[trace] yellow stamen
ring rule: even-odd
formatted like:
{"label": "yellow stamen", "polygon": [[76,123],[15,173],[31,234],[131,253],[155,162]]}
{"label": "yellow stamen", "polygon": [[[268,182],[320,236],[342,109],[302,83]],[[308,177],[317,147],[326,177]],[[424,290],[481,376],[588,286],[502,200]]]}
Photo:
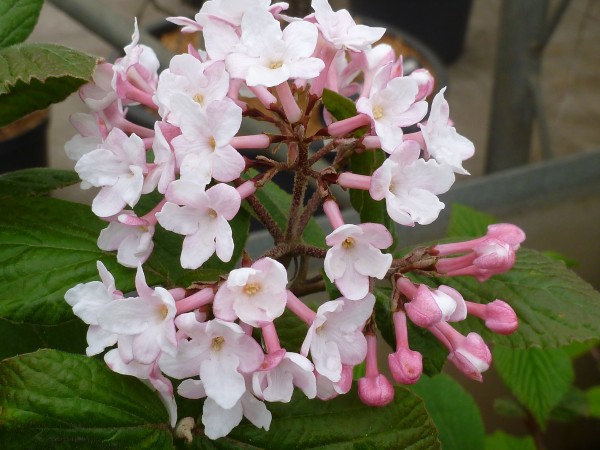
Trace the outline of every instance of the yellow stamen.
{"label": "yellow stamen", "polygon": [[384,113],[384,109],[380,106],[377,106],[373,108],[373,116],[375,120],[378,120],[383,117]]}
{"label": "yellow stamen", "polygon": [[261,286],[260,284],[255,282],[251,282],[246,284],[243,289],[244,293],[251,296],[257,293],[261,290]]}
{"label": "yellow stamen", "polygon": [[202,94],[198,93],[194,95],[193,98],[194,101],[201,105],[204,105],[204,97]]}
{"label": "yellow stamen", "polygon": [[169,310],[168,312],[168,307],[165,305],[161,305],[160,309],[160,313],[163,319],[167,317]]}
{"label": "yellow stamen", "polygon": [[208,143],[209,143],[209,145],[213,151],[216,149],[216,142],[214,138],[214,137],[211,136]]}
{"label": "yellow stamen", "polygon": [[269,68],[274,70],[277,69],[281,68],[283,66],[283,62],[281,61],[274,61],[269,64]]}
{"label": "yellow stamen", "polygon": [[208,211],[208,214],[212,219],[216,219],[218,215],[216,211],[214,209],[210,208]]}
{"label": "yellow stamen", "polygon": [[211,348],[216,351],[220,351],[225,341],[224,337],[220,336],[213,338]]}
{"label": "yellow stamen", "polygon": [[350,249],[354,247],[355,245],[355,240],[351,237],[347,237],[342,243],[342,247],[345,249]]}

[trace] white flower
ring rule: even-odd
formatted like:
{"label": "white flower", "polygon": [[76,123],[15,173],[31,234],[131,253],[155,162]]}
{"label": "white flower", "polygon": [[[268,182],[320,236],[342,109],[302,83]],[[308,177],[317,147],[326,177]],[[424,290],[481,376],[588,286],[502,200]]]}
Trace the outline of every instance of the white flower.
{"label": "white flower", "polygon": [[242,36],[240,45],[237,51],[229,54],[226,59],[227,68],[233,78],[244,79],[249,87],[260,85],[268,87],[276,86],[292,78],[310,79],[316,77],[324,67],[324,62],[317,58],[311,57],[316,47],[318,32],[315,26],[309,22],[299,21],[289,24],[282,32],[278,21],[267,11],[259,9],[246,11],[242,20]]}
{"label": "white flower", "polygon": [[107,228],[103,229],[98,238],[97,244],[100,249],[108,251],[112,251],[117,250],[117,261],[124,266],[134,268],[146,261],[150,255],[154,247],[153,238],[155,227],[146,220],[138,218],[133,211],[124,211],[118,216],[117,220],[111,221]]}
{"label": "white flower", "polygon": [[255,371],[263,361],[264,355],[258,343],[251,337],[246,335],[239,325],[217,319],[206,322],[198,322],[193,312],[179,315],[175,321],[179,331],[190,337],[190,340],[179,340],[177,356],[164,355],[159,362],[160,368],[168,375],[179,379],[200,376],[201,385],[195,380],[186,380],[180,387],[179,391],[181,395],[191,398],[200,398],[205,394],[223,409],[229,409],[235,406],[246,391],[245,379],[243,375]]}
{"label": "white flower", "polygon": [[232,321],[238,318],[244,322],[255,327],[262,326],[271,322],[282,314],[285,309],[287,294],[286,290],[287,278],[287,272],[283,265],[275,260],[267,257],[258,260],[248,268],[242,268],[231,271],[226,282],[222,284],[215,296],[213,307],[213,311],[216,317]]}
{"label": "white flower", "polygon": [[391,65],[380,68],[375,76],[372,85],[368,99],[364,97],[359,98],[356,104],[358,112],[368,115],[381,142],[382,149],[390,153],[402,142],[403,132],[401,128],[413,125],[420,121],[427,112],[427,103],[423,101],[414,102],[419,90],[418,83],[411,77],[396,77],[388,81]]}
{"label": "white flower", "polygon": [[232,101],[227,99],[213,101],[207,107],[205,113],[201,112],[193,100],[180,94],[172,96],[171,103],[172,107],[179,109],[181,116],[180,126],[182,133],[170,142],[175,150],[176,160],[180,167],[185,164],[189,165],[192,173],[200,173],[208,171],[212,177],[219,181],[228,182],[238,178],[245,167],[244,158],[230,145],[231,141],[240,128],[242,119],[242,109]]}
{"label": "white flower", "polygon": [[86,283],[81,283],[70,289],[65,294],[65,299],[72,308],[75,315],[82,319],[86,324],[90,325],[87,335],[87,340],[88,346],[85,352],[89,357],[103,352],[106,348],[116,344],[118,336],[111,332],[106,331],[99,326],[98,317],[102,310],[116,300],[123,298],[122,294],[116,290],[114,278],[106,268],[102,262],[98,261],[97,268],[102,281],[94,281]]}
{"label": "white flower", "polygon": [[70,121],[73,127],[79,132],[65,144],[65,152],[70,160],[77,161],[85,154],[90,152],[100,147],[102,143],[102,134],[98,118],[96,114],[76,113],[70,116]]}
{"label": "white flower", "polygon": [[351,301],[342,297],[334,301],[329,301],[323,304],[318,308],[316,316],[308,331],[307,335],[302,345],[301,354],[306,356],[310,352],[316,371],[320,374],[334,382],[340,381],[342,377],[342,364],[354,366],[361,363],[366,356],[367,348],[366,340],[362,332],[362,328],[372,313],[375,300],[373,294],[368,294],[363,300]]}
{"label": "white flower", "polygon": [[159,113],[163,119],[174,125],[179,125],[182,111],[172,107],[171,100],[175,94],[181,94],[187,96],[194,101],[199,109],[203,111],[213,100],[221,100],[225,98],[229,88],[229,77],[223,62],[217,62],[203,63],[190,54],[177,55],[171,60],[169,68],[163,71],[160,75],[156,92],[154,99],[159,108]]}
{"label": "white flower", "polygon": [[426,144],[427,152],[441,164],[447,164],[457,173],[468,175],[470,173],[461,166],[463,161],[473,156],[474,152],[474,146],[472,142],[463,136],[457,133],[455,128],[449,124],[449,106],[444,97],[445,87],[433,98],[430,114],[426,124],[420,128]]}
{"label": "white flower", "polygon": [[181,179],[172,182],[167,190],[166,197],[168,201],[156,216],[159,223],[166,229],[185,236],[181,257],[181,264],[183,268],[195,269],[199,267],[211,257],[215,252],[222,261],[229,261],[233,255],[234,245],[231,227],[228,222],[236,215],[239,210],[241,202],[240,196],[236,189],[226,184],[217,184],[204,192],[204,185]]}
{"label": "white flower", "polygon": [[336,284],[343,296],[350,300],[359,300],[365,297],[369,291],[369,277],[383,278],[390,267],[392,260],[392,254],[383,254],[381,250],[389,247],[394,242],[391,235],[384,225],[373,223],[367,223],[356,225],[348,224],[340,226],[326,237],[327,245],[331,246],[326,255],[324,263],[324,270],[329,279]]}
{"label": "white flower", "polygon": [[117,128],[113,128],[101,147],[83,155],[75,165],[75,169],[82,180],[81,186],[83,190],[93,186],[102,188],[93,200],[92,211],[100,217],[108,217],[119,213],[127,204],[132,207],[137,203],[142,193],[144,184],[144,175],[147,171],[145,147],[141,138],[134,134],[128,137],[125,133]]}
{"label": "white flower", "polygon": [[138,266],[135,282],[138,297],[132,297],[113,302],[103,309],[98,316],[98,323],[101,328],[119,336],[118,349],[121,358],[126,365],[134,360],[143,364],[151,364],[157,361],[161,354],[166,353],[172,355],[176,353],[176,339],[174,321],[176,310],[175,302],[171,294],[165,289],[161,287],[151,288],[147,285],[142,268]]}
{"label": "white flower", "polygon": [[323,36],[330,43],[337,49],[346,49],[354,51],[360,51],[365,50],[372,44],[381,38],[385,32],[385,28],[377,27],[371,27],[363,25],[357,25],[354,20],[346,9],[339,10],[334,12],[327,0],[312,0],[311,6],[315,11],[315,16],[317,21],[317,25]]}
{"label": "white flower", "polygon": [[307,397],[311,399],[316,396],[316,380],[313,372],[314,368],[313,364],[305,357],[296,353],[290,352],[289,353],[282,349],[265,356],[265,360],[262,366],[252,374],[252,380],[253,392],[259,398],[271,402],[289,402],[292,396],[294,386],[298,387],[304,392]]}
{"label": "white flower", "polygon": [[454,174],[449,166],[439,164],[434,160],[426,161],[419,157],[420,153],[420,146],[414,141],[407,140],[391,154],[392,155],[372,174],[370,192],[373,199],[380,200],[385,198],[387,211],[391,218],[396,222],[403,225],[412,226],[416,223],[424,225],[431,223],[437,218],[444,204],[438,200],[437,195],[444,193],[451,187],[455,179]]}

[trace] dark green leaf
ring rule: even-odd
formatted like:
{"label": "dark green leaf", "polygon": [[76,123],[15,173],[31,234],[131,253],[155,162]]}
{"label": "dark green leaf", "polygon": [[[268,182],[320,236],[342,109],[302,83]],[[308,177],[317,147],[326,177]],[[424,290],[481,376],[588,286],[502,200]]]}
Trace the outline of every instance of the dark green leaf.
{"label": "dark green leaf", "polygon": [[[411,349],[420,352],[422,356],[424,374],[432,376],[439,373],[442,369],[447,358],[447,351],[441,343],[428,331],[422,328],[416,326],[409,321],[408,323],[409,343]],[[375,312],[376,324],[386,342],[395,350],[396,345],[394,327],[390,305],[391,289],[381,288],[376,288],[374,292],[376,297]]]}
{"label": "dark green leaf", "polygon": [[518,437],[507,434],[501,431],[497,431],[492,435],[487,436],[485,442],[485,450],[536,450],[536,446],[533,438],[529,436],[525,437]]}
{"label": "dark green leaf", "polygon": [[497,346],[493,352],[494,365],[506,385],[520,402],[529,409],[543,428],[552,410],[570,390],[574,377],[574,373],[571,358],[561,349],[546,349],[532,348],[525,350],[508,348]]}
{"label": "dark green leaf", "polygon": [[578,266],[579,266],[579,262],[574,259],[568,257],[558,252],[548,250],[550,251],[544,251],[543,254],[549,258],[561,261],[565,264],[567,268],[574,268]]}
{"label": "dark green leaf", "polygon": [[523,406],[512,398],[506,397],[502,397],[494,400],[493,404],[494,412],[500,415],[513,418],[524,419],[527,415],[527,413]]}
{"label": "dark green leaf", "polygon": [[166,411],[158,396],[138,380],[113,373],[99,360],[52,350],[41,350],[35,353],[23,355],[5,360],[0,363],[0,422],[2,426],[0,433],[0,447],[15,449],[50,448],[137,448],[172,449],[172,439]]}
{"label": "dark green leaf", "polygon": [[[285,232],[287,225],[289,211],[292,197],[274,182],[269,182],[259,189],[258,189],[255,195],[261,203],[271,215],[281,230]],[[326,248],[325,239],[325,234],[314,218],[311,218],[306,227],[303,234],[303,241],[307,244],[322,248]],[[248,173],[249,177],[255,176],[259,173],[251,169]],[[252,209],[248,208],[249,212]]]}
{"label": "dark green leaf", "polygon": [[42,348],[51,348],[66,351],[72,353],[77,353],[84,354],[87,346],[86,340],[87,326],[81,320],[77,319],[55,326],[47,326],[24,324],[25,323],[17,324],[0,318],[0,360],[20,354],[32,352]]}
{"label": "dark green leaf", "polygon": [[478,407],[474,400],[456,381],[445,375],[441,374],[432,377],[423,376],[416,385],[412,386],[411,390],[421,397],[425,402],[426,408],[439,431],[439,437],[443,450],[475,450],[484,448],[485,428]]}
{"label": "dark green leaf", "polygon": [[38,196],[47,194],[54,190],[78,183],[80,180],[76,172],[72,171],[46,168],[33,168],[8,173],[0,175],[0,198],[34,196]]}
{"label": "dark green leaf", "polygon": [[[64,299],[64,293],[76,284],[100,279],[95,264],[100,259],[115,277],[118,288],[125,292],[134,290],[134,270],[117,265],[115,255],[98,250],[96,243],[100,230],[107,225],[93,215],[88,206],[49,198],[24,198],[20,199],[7,199],[0,202],[0,259],[3,263],[0,268],[0,317],[17,322],[25,322],[33,324],[52,325],[73,319],[71,309]],[[158,276],[150,277],[150,283],[157,281]]]}
{"label": "dark green leaf", "polygon": [[556,407],[551,411],[550,420],[563,421],[570,421],[575,420],[581,417],[588,417],[590,411],[588,398],[585,392],[577,388],[571,388],[571,390],[564,396]]}
{"label": "dark green leaf", "polygon": [[447,236],[452,237],[469,237],[473,238],[485,235],[487,231],[487,226],[491,224],[497,223],[497,221],[493,216],[476,210],[467,206],[459,204],[453,204],[451,210],[450,219],[447,231]]}
{"label": "dark green leaf", "polygon": [[4,0],[0,2],[0,49],[23,42],[29,36],[36,24],[43,4],[43,0]]}
{"label": "dark green leaf", "polygon": [[581,342],[597,339],[600,334],[600,293],[570,270],[561,262],[550,259],[535,251],[521,248],[517,253],[516,265],[507,273],[495,276],[485,282],[481,283],[469,277],[441,278],[418,277],[418,281],[433,285],[445,284],[457,289],[467,300],[485,304],[499,297],[511,305],[519,318],[519,330],[508,337],[489,332],[478,319],[470,318],[456,325],[461,332],[477,331],[489,342],[493,342],[507,347],[528,348],[533,346],[550,347],[560,347],[575,342]]}
{"label": "dark green leaf", "polygon": [[589,411],[590,417],[600,419],[600,386],[595,386],[586,391],[586,395],[589,402]]}
{"label": "dark green leaf", "polygon": [[82,85],[90,80],[97,62],[97,58],[85,54],[65,47],[51,44],[20,44],[0,50],[0,126],[5,125],[33,111],[45,108],[52,104],[63,100]]}
{"label": "dark green leaf", "polygon": [[390,405],[380,408],[369,407],[361,403],[357,395],[356,388],[347,394],[326,402],[307,399],[300,394],[295,395],[289,404],[276,403],[268,404],[273,416],[270,430],[266,432],[246,422],[234,429],[228,437],[213,441],[200,437],[194,440],[194,449],[237,449],[241,448],[262,449],[326,449],[330,450],[347,449],[395,449],[431,450],[440,448],[435,427],[431,421],[421,400],[409,391],[396,387],[396,398]]}
{"label": "dark green leaf", "polygon": [[358,114],[355,103],[350,99],[335,92],[328,89],[324,89],[322,99],[324,106],[335,119],[340,120],[352,117]]}

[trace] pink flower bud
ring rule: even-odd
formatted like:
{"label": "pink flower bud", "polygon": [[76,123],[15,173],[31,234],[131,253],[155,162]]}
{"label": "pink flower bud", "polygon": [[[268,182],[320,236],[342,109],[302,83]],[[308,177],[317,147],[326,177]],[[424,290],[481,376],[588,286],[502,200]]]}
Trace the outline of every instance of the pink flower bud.
{"label": "pink flower bud", "polygon": [[523,230],[515,225],[506,223],[502,223],[498,224],[493,224],[488,226],[487,236],[508,243],[515,252],[519,248],[521,243],[525,240],[526,236]]}
{"label": "pink flower bud", "polygon": [[433,92],[434,84],[434,79],[430,72],[423,68],[414,70],[409,76],[417,81],[418,87],[419,89],[415,99],[415,101],[423,100],[427,97]]}
{"label": "pink flower bud", "polygon": [[473,261],[473,265],[480,269],[490,271],[495,274],[505,272],[511,269],[515,261],[515,254],[510,245],[509,244],[493,238],[489,238],[474,247],[474,251],[477,256]]}
{"label": "pink flower bud", "polygon": [[487,370],[491,363],[492,357],[489,349],[481,337],[476,333],[472,332],[463,338],[462,342],[449,354],[448,359],[462,372],[469,377],[477,381],[482,381],[482,377],[481,373]]}
{"label": "pink flower bud", "polygon": [[419,285],[416,295],[410,300],[412,301],[404,306],[409,317],[416,325],[427,328],[441,321],[456,321],[463,320],[466,316],[466,308],[464,300],[459,292],[454,289],[447,286],[440,286],[438,289],[434,290],[424,285]]}
{"label": "pink flower bud", "polygon": [[473,315],[485,321],[485,325],[493,332],[506,335],[510,334],[517,330],[519,324],[516,314],[510,305],[503,301],[498,299],[486,305],[477,303],[467,302],[467,307],[468,313]]}
{"label": "pink flower bud", "polygon": [[413,351],[407,348],[400,348],[394,353],[390,353],[388,356],[388,366],[393,377],[396,382],[407,385],[416,383],[419,379],[422,373],[422,356],[419,352]]}
{"label": "pink flower bud", "polygon": [[394,388],[388,379],[383,374],[379,374],[374,377],[364,377],[358,380],[358,394],[361,401],[367,405],[379,407],[389,404],[394,399]]}

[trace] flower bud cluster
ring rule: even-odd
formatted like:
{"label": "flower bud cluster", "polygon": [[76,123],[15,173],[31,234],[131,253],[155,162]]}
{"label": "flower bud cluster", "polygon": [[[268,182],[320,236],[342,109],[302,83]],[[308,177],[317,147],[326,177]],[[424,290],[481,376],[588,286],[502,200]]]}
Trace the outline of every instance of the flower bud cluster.
{"label": "flower bud cluster", "polygon": [[[309,397],[327,400],[351,390],[353,367],[366,362],[365,376],[358,380],[358,395],[367,405],[382,406],[393,400],[394,388],[377,366],[373,280],[392,279],[397,306],[393,315],[397,347],[387,360],[394,381],[404,384],[416,383],[422,372],[422,355],[408,347],[407,319],[429,330],[449,348],[449,359],[468,375],[478,380],[490,362],[489,350],[477,334],[461,335],[448,324],[471,314],[484,320],[490,330],[508,334],[517,328],[516,316],[507,303],[497,300],[487,305],[466,302],[458,292],[444,285],[436,289],[412,283],[389,252],[394,240],[385,225],[374,223],[346,224],[330,189],[331,185],[366,191],[374,200],[384,200],[389,217],[399,225],[430,224],[445,205],[437,198],[453,185],[456,173],[468,174],[461,164],[474,153],[473,144],[454,130],[442,88],[429,106],[426,99],[433,91],[434,79],[424,68],[407,75],[390,45],[376,43],[386,30],[356,24],[346,10],[333,11],[326,0],[312,0],[313,14],[301,19],[286,16],[287,3],[270,4],[270,0],[209,0],[193,18],[169,18],[186,33],[201,32],[206,47],[175,56],[162,73],[153,50],[139,43],[137,27],[122,59],[99,65],[92,81],[79,92],[91,113],[74,115],[71,120],[79,133],[65,145],[85,188],[98,188],[91,210],[108,224],[97,240],[101,250],[116,251],[119,264],[137,269],[135,297],[127,297],[117,290],[114,279],[102,263],[97,262],[101,280],[77,285],[64,296],[76,315],[89,325],[87,355],[101,354],[112,371],[141,378],[161,395],[174,425],[177,414],[172,379],[181,380],[176,393],[185,398],[204,399],[202,420],[207,437],[215,439],[226,435],[245,417],[257,426],[268,430],[272,417],[264,402],[289,402],[296,387]],[[148,287],[142,267],[152,253],[156,227],[184,236],[179,260],[183,269],[201,269],[213,255],[225,263],[233,258],[235,248],[231,222],[245,201],[273,237],[276,246],[254,261],[245,255],[240,266],[214,281],[190,286]],[[491,227],[486,237],[463,243],[438,245],[422,256],[436,261],[431,269],[442,275],[472,275],[481,281],[510,268],[523,235],[506,225]],[[325,275],[342,294],[339,298],[322,303],[315,312],[297,297],[323,286],[323,279],[309,280],[304,272],[290,282],[285,262],[297,256],[322,258]],[[295,183],[286,227],[283,231],[254,194],[280,172],[291,172]],[[310,132],[309,121],[318,111],[325,89],[347,97],[356,96],[356,115],[338,120],[325,109],[323,128]],[[276,323],[286,310],[306,323],[307,333],[300,349],[282,349]],[[326,249],[305,244],[302,231],[321,205],[333,230],[326,238]],[[388,157],[372,174],[357,174],[347,170],[353,154],[382,149]],[[138,103],[155,111],[157,119],[151,129],[128,120],[127,108]],[[275,125],[280,134],[240,135],[244,117]],[[284,155],[278,161],[256,153],[272,146]],[[152,193],[154,202],[149,211],[139,212],[141,198]],[[306,203],[305,191],[311,178],[319,189]],[[316,170],[315,163],[330,155],[326,169]]]}

